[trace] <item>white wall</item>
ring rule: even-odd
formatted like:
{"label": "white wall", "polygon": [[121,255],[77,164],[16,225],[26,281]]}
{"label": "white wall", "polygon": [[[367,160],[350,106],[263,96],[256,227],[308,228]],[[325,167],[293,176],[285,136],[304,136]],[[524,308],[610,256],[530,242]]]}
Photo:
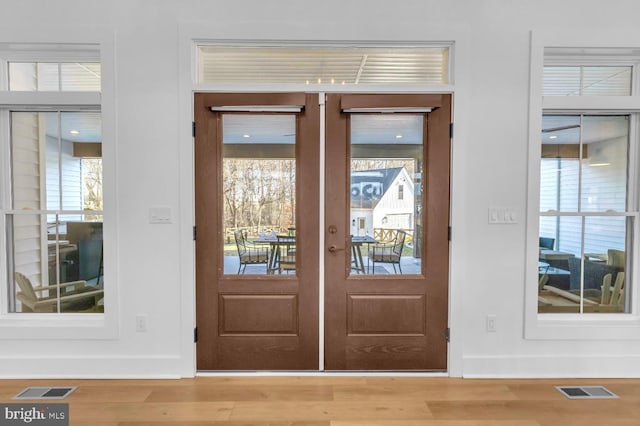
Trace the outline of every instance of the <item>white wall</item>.
{"label": "white wall", "polygon": [[[3,4],[0,20],[0,41],[18,41],[21,36],[45,43],[69,34],[90,36],[97,27],[111,33],[114,41],[115,97],[105,95],[105,102],[113,102],[115,117],[105,117],[105,145],[115,142],[113,172],[118,173],[113,204],[111,225],[105,217],[105,240],[118,241],[105,271],[119,291],[116,332],[110,337],[90,340],[16,337],[0,343],[0,376],[186,376],[194,373],[193,353],[190,349],[194,300],[191,244],[192,200],[189,92],[184,35],[197,26],[218,39],[266,39],[406,41],[455,40],[455,134],[452,169],[451,332],[450,369],[455,376],[640,376],[640,341],[524,340],[523,333],[529,61],[530,29],[565,29],[573,31],[626,33],[640,41],[637,20],[640,4],[633,0],[615,0],[607,3],[570,0],[513,1],[509,0],[426,0],[278,1],[242,0],[207,2],[192,0],[111,0],[62,0],[55,2],[16,0]],[[487,208],[493,206],[513,206],[519,214],[516,225],[487,225]],[[159,205],[172,207],[172,225],[149,225],[148,208]],[[135,333],[135,314],[148,314],[148,333]],[[497,333],[486,333],[484,323],[488,313],[497,315]]]}

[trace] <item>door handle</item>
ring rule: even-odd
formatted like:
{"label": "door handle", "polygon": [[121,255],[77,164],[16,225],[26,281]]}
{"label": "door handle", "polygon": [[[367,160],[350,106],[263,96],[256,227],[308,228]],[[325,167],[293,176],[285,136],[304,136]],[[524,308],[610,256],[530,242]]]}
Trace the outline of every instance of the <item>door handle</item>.
{"label": "door handle", "polygon": [[328,249],[329,252],[334,253],[338,251],[342,251],[345,249],[343,248],[339,248],[334,245],[330,245]]}

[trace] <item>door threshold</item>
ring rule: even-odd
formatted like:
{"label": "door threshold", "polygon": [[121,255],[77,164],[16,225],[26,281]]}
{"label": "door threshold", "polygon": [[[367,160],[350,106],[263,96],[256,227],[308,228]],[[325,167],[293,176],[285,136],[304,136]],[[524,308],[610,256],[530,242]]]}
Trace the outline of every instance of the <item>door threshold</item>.
{"label": "door threshold", "polygon": [[450,377],[449,372],[435,371],[413,371],[409,372],[405,371],[279,371],[254,371],[239,370],[235,371],[196,371],[196,377],[259,377],[269,376],[276,377],[362,377]]}

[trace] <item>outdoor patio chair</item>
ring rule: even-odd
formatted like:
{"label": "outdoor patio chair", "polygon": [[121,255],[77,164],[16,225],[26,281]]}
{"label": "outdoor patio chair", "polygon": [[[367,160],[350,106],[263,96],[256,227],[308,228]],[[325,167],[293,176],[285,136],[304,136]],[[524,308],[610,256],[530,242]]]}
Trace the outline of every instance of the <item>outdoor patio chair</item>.
{"label": "outdoor patio chair", "polygon": [[277,238],[278,241],[277,248],[279,252],[277,260],[278,264],[277,268],[278,268],[280,274],[283,272],[295,271],[296,267],[296,240],[294,236],[284,235],[278,235]]}
{"label": "outdoor patio chair", "polygon": [[57,285],[33,287],[30,278],[19,272],[15,272],[15,279],[20,291],[17,294],[17,299],[22,303],[22,312],[35,312],[39,313],[54,312],[58,312],[58,291],[62,295],[59,297],[60,307],[60,312],[99,312],[102,308],[98,302],[104,298],[104,289],[87,286],[86,281],[77,281],[62,283]]}
{"label": "outdoor patio chair", "polygon": [[399,273],[396,269],[396,264],[401,275],[402,273],[401,265],[400,263],[406,237],[406,232],[404,231],[398,230],[393,241],[386,243],[375,244],[371,245],[368,255],[369,259],[372,263],[373,274],[375,274],[375,267],[376,263],[387,263],[392,264],[394,273]]}
{"label": "outdoor patio chair", "polygon": [[246,266],[249,265],[264,264],[266,269],[269,258],[269,250],[267,245],[256,244],[247,240],[246,237],[245,231],[241,230],[237,230],[233,232],[240,263],[237,274],[245,274]]}

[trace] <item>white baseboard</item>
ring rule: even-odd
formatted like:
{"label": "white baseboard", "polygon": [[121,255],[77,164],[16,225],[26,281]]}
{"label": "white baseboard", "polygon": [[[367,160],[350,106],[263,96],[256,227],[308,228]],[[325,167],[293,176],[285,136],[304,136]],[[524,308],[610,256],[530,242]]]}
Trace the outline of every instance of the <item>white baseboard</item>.
{"label": "white baseboard", "polygon": [[[185,361],[178,356],[136,357],[61,357],[57,358],[32,356],[17,358],[6,357],[0,358],[0,379],[173,379],[193,376],[185,366]],[[532,356],[467,356],[462,359],[462,377],[467,378],[640,378],[640,355],[628,355],[581,356],[546,355]],[[252,375],[259,376],[307,375],[312,376],[343,375],[380,375],[372,372],[270,372],[197,372],[198,376]],[[434,373],[384,372],[382,375],[397,376],[433,377]],[[446,372],[434,376],[448,376]]]}
{"label": "white baseboard", "polygon": [[170,379],[192,377],[192,375],[185,376],[183,362],[180,357],[164,356],[166,357],[131,357],[127,358],[117,357],[91,357],[64,357],[56,358],[44,357],[0,358],[0,379]]}
{"label": "white baseboard", "polygon": [[599,356],[591,355],[585,356],[551,355],[527,356],[517,356],[506,355],[502,356],[468,356],[463,358],[463,378],[640,378],[640,355],[605,355]]}

